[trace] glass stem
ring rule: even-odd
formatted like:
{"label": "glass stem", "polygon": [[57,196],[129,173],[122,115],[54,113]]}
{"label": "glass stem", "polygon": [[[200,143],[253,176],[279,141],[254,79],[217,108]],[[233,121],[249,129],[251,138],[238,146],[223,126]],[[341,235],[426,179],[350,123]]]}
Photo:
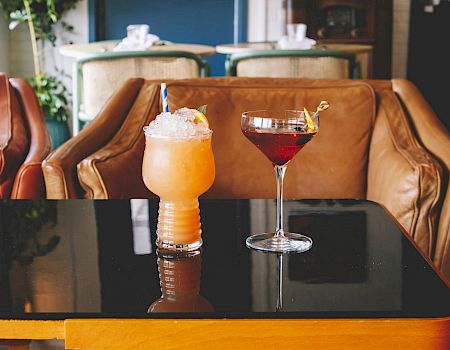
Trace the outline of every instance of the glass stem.
{"label": "glass stem", "polygon": [[275,165],[274,167],[276,175],[277,189],[277,215],[276,232],[276,236],[284,236],[283,227],[283,188],[284,176],[286,171],[287,165]]}

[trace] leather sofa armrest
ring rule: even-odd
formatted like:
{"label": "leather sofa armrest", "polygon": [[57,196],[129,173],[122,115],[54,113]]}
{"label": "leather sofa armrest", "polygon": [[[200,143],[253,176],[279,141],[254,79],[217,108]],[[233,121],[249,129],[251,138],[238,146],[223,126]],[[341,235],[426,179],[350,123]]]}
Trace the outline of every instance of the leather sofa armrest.
{"label": "leather sofa armrest", "polygon": [[120,129],[111,141],[101,149],[86,158],[78,164],[78,175],[81,185],[86,192],[85,197],[97,199],[138,198],[147,198],[152,196],[143,183],[141,172],[145,140],[143,129],[160,111],[160,85],[148,81],[142,88],[139,95]]}
{"label": "leather sofa armrest", "polygon": [[441,187],[443,176],[442,167],[424,147],[420,145],[416,138],[399,101],[391,89],[377,91],[381,101],[372,137],[369,156],[367,198],[383,204],[400,223],[427,256],[432,257],[436,239],[437,226],[439,218],[440,202],[442,196]]}
{"label": "leather sofa armrest", "polygon": [[29,132],[30,142],[28,153],[23,163],[18,170],[15,178],[11,195],[11,199],[37,199],[45,197],[45,186],[41,166],[42,161],[47,157],[51,150],[51,142],[42,111],[34,91],[24,79],[12,78],[10,82],[14,89],[24,112],[24,121],[27,125],[27,128]]}
{"label": "leather sofa armrest", "polygon": [[0,72],[0,188],[0,198],[9,198],[11,193],[13,183],[18,169],[25,159],[29,146],[29,136],[25,125],[22,108],[20,104],[19,99],[6,74]]}
{"label": "leather sofa armrest", "polygon": [[444,181],[442,190],[445,194],[445,198],[443,199],[435,250],[433,260],[436,265],[447,277],[450,281],[450,183],[449,179],[450,167],[450,134],[445,127],[436,116],[432,109],[415,85],[409,81],[402,79],[394,79],[392,82],[393,89],[400,99],[414,127],[417,137],[421,143],[442,165],[445,171],[446,181]]}
{"label": "leather sofa armrest", "polygon": [[79,184],[76,172],[76,167],[79,162],[107,144],[109,140],[113,137],[122,124],[134,102],[141,88],[144,83],[144,79],[138,78],[129,79],[119,90],[117,90],[107,102],[96,118],[91,122],[76,136],[72,138],[52,153],[43,163],[42,167],[44,175],[47,193],[47,198],[56,199],[79,198],[82,191]]}
{"label": "leather sofa armrest", "polygon": [[35,162],[29,161],[22,165],[19,169],[14,181],[13,189],[11,195],[11,199],[38,199],[45,198],[45,184],[43,175],[42,170],[42,162],[40,161]]}

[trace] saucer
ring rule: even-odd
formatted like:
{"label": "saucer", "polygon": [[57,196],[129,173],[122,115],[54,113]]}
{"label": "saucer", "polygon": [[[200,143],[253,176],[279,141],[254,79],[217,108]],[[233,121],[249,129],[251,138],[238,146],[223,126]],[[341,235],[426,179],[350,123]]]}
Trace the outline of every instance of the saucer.
{"label": "saucer", "polygon": [[292,40],[288,40],[287,36],[283,36],[278,42],[277,44],[277,48],[282,49],[295,49],[306,50],[310,49],[316,44],[316,40],[308,38],[307,37],[300,41]]}

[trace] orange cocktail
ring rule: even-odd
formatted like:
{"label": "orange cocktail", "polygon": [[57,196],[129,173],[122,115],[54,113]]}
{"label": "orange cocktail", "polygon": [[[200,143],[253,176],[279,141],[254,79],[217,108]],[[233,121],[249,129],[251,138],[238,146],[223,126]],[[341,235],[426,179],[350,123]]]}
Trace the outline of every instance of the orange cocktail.
{"label": "orange cocktail", "polygon": [[[161,248],[177,250],[194,250],[202,245],[198,197],[209,189],[215,178],[215,167],[211,144],[211,138],[212,132],[207,125],[197,125],[187,111],[183,109],[189,117],[176,120],[162,120],[162,124],[166,123],[168,125],[158,125],[148,132],[152,125],[146,129],[146,144],[143,161],[142,172],[144,182],[148,189],[160,197],[159,212],[157,230],[157,245]],[[166,118],[177,118],[176,112],[173,116],[167,113]],[[189,126],[184,129],[183,121]],[[171,127],[176,122],[176,126]]]}

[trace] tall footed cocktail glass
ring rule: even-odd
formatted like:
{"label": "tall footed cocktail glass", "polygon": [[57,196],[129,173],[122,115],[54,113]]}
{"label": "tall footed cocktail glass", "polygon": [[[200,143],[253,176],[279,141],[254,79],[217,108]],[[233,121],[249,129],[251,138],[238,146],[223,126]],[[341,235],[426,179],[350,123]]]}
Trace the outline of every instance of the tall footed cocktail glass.
{"label": "tall footed cocktail glass", "polygon": [[202,244],[198,197],[209,189],[215,178],[215,167],[211,144],[212,133],[206,122],[197,122],[194,110],[184,108],[173,113],[162,113],[149,126],[145,128],[146,142],[142,168],[143,180],[148,189],[160,197],[158,222],[157,227],[157,246],[162,249],[188,251],[198,249]]}
{"label": "tall footed cocktail glass", "polygon": [[312,239],[306,236],[298,233],[285,232],[283,228],[283,182],[288,163],[318,132],[319,124],[319,117],[317,111],[311,115],[306,111],[289,110],[285,112],[284,116],[277,116],[274,112],[266,110],[243,112],[241,119],[241,129],[244,135],[264,153],[274,166],[277,184],[277,215],[275,232],[258,234],[248,237],[245,244],[251,248],[262,251],[279,253],[292,252],[302,252],[308,250],[312,247]]}

